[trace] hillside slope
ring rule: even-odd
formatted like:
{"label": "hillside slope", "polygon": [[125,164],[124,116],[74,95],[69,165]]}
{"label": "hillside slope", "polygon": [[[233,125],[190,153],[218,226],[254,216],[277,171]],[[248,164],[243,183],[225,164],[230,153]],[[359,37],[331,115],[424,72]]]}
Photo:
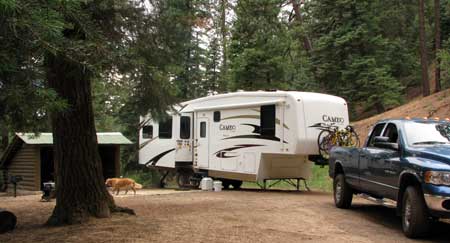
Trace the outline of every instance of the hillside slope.
{"label": "hillside slope", "polygon": [[396,118],[403,118],[408,116],[412,118],[417,117],[434,117],[445,118],[450,117],[450,89],[445,90],[424,98],[420,97],[406,104],[396,108],[388,111],[369,118],[351,123],[355,126],[356,130],[360,137],[361,145],[366,140],[367,134],[374,123],[381,119]]}

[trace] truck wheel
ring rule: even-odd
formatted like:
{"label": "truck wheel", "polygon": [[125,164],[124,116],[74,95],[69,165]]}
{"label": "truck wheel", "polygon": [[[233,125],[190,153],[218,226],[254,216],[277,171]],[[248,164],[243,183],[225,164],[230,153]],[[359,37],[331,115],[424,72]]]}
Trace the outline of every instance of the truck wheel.
{"label": "truck wheel", "polygon": [[423,197],[420,193],[418,189],[412,186],[408,186],[403,197],[402,208],[402,223],[403,231],[406,236],[410,238],[414,238],[424,236],[430,231],[431,227],[431,221]]}
{"label": "truck wheel", "polygon": [[334,199],[336,207],[345,209],[350,207],[352,202],[353,194],[352,188],[345,182],[345,176],[342,174],[338,174],[334,179],[333,183]]}

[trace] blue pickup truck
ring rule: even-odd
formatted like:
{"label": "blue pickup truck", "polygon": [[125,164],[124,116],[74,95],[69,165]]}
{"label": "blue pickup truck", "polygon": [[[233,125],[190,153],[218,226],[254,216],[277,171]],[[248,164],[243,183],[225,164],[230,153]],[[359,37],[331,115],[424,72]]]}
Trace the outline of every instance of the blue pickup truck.
{"label": "blue pickup truck", "polygon": [[391,119],[379,121],[375,124],[362,148],[338,147],[331,148],[329,163],[329,175],[333,179],[334,197],[335,205],[339,208],[350,208],[354,194],[361,194],[378,201],[388,201],[397,208],[397,213],[401,216],[403,231],[407,237],[414,238],[424,236],[430,231],[433,221],[442,218],[450,218],[450,121],[422,119]]}

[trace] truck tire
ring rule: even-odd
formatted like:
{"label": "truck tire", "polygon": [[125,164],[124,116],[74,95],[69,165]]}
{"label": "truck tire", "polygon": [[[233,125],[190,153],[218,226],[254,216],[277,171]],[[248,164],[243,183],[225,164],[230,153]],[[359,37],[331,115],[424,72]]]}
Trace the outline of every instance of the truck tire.
{"label": "truck tire", "polygon": [[345,177],[343,174],[339,174],[335,176],[333,183],[333,190],[334,200],[336,207],[345,209],[350,208],[352,202],[353,196],[353,191],[351,187],[345,182]]}
{"label": "truck tire", "polygon": [[403,198],[402,207],[402,225],[403,231],[406,236],[410,238],[415,238],[427,235],[430,231],[432,222],[430,217],[423,197],[419,190],[415,186],[410,186],[406,188]]}

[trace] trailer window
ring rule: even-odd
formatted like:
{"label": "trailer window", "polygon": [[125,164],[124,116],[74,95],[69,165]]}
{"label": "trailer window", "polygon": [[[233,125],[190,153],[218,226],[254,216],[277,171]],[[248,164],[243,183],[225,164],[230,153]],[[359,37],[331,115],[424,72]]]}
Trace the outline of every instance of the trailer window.
{"label": "trailer window", "polygon": [[151,125],[145,125],[142,130],[142,138],[146,139],[150,139],[153,138],[153,126]]}
{"label": "trailer window", "polygon": [[189,139],[190,137],[190,117],[186,116],[182,116],[180,120],[180,138],[183,139]]}
{"label": "trailer window", "polygon": [[221,114],[220,111],[215,111],[213,115],[214,116],[213,120],[214,118],[214,122],[220,122],[221,118]]}
{"label": "trailer window", "polygon": [[172,118],[169,118],[159,123],[159,135],[158,135],[160,139],[168,139],[172,138]]}
{"label": "trailer window", "polygon": [[260,119],[261,135],[265,137],[275,137],[275,126],[276,122],[275,113],[275,105],[267,105],[265,106],[261,106],[260,115]]}
{"label": "trailer window", "polygon": [[206,122],[200,122],[200,137],[202,138],[206,137]]}

